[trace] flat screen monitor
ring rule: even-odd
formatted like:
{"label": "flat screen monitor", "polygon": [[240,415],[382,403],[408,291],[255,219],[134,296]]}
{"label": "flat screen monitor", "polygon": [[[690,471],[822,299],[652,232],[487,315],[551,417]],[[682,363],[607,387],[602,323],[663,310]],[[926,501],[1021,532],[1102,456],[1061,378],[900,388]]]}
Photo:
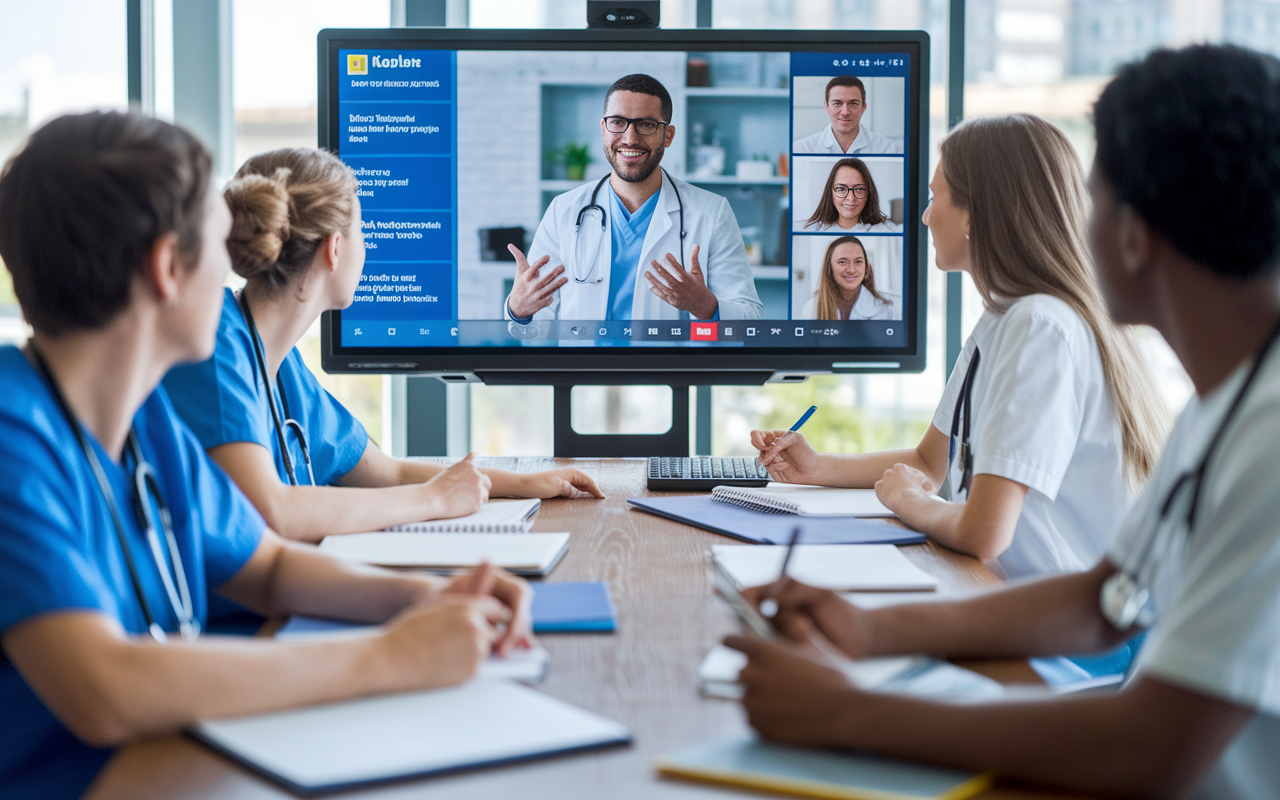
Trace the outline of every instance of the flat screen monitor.
{"label": "flat screen monitor", "polygon": [[[330,372],[464,373],[491,382],[589,383],[608,375],[662,375],[692,383],[749,382],[777,374],[922,370],[925,350],[925,249],[920,216],[926,201],[929,39],[924,32],[399,29],[327,30],[319,34],[319,143],[349,164],[358,182],[366,263],[352,304],[323,319],[323,365]],[[538,291],[553,274],[564,284],[553,292]],[[532,264],[523,278],[517,250]]]}

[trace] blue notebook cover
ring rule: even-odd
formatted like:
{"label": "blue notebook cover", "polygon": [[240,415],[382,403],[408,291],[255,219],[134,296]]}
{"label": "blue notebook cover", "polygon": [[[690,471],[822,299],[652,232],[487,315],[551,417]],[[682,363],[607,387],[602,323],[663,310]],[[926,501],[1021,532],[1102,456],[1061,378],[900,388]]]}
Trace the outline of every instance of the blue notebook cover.
{"label": "blue notebook cover", "polygon": [[768,514],[714,500],[708,495],[652,498],[634,498],[627,501],[637,509],[743,541],[761,544],[788,544],[794,526],[803,526],[801,542],[805,544],[892,544],[899,545],[923,543],[927,540],[923,534],[880,521],[856,517],[838,517]]}
{"label": "blue notebook cover", "polygon": [[[616,610],[606,582],[571,582],[543,583],[531,582],[534,595],[532,604],[533,628],[536,633],[592,632],[612,632],[616,630]],[[360,624],[300,616],[293,616],[279,633],[286,635],[309,634],[366,627]]]}
{"label": "blue notebook cover", "polygon": [[600,582],[585,582],[531,583],[534,593],[532,605],[533,627],[535,633],[575,632],[613,632],[616,628],[616,611],[607,583]]}

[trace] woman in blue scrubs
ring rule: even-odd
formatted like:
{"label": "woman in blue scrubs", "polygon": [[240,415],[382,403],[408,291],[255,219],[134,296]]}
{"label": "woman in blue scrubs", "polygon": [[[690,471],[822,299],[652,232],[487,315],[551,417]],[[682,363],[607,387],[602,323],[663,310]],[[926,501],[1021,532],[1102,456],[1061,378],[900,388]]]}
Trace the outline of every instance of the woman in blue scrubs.
{"label": "woman in blue scrubs", "polygon": [[203,363],[175,368],[163,381],[175,407],[213,458],[230,474],[275,531],[291,539],[315,542],[328,535],[371,530],[430,519],[456,517],[475,512],[489,495],[516,497],[604,497],[593,481],[578,469],[566,468],[531,474],[476,469],[470,457],[451,467],[392,459],[374,444],[358,421],[317,382],[294,346],[324,311],[349,307],[363,272],[365,253],[356,179],[347,166],[326,151],[300,148],[267,152],[246,161],[224,192],[234,220],[228,244],[234,271],[248,281],[238,296],[227,290],[214,356]]}
{"label": "woman in blue scrubs", "polygon": [[[26,348],[0,347],[0,677],[0,797],[80,797],[115,747],[141,736],[178,731],[198,720],[458,682],[470,677],[489,652],[528,644],[530,592],[523,582],[487,568],[451,582],[348,565],[277,536],[178,418],[158,381],[174,364],[207,359],[213,349],[229,262],[224,243],[232,223],[225,201],[210,190],[211,157],[189,133],[154,119],[112,112],[60,117],[36,131],[0,175],[0,252],[33,335]],[[299,613],[386,624],[380,636],[355,641],[297,644],[200,636],[212,592],[263,613]]]}

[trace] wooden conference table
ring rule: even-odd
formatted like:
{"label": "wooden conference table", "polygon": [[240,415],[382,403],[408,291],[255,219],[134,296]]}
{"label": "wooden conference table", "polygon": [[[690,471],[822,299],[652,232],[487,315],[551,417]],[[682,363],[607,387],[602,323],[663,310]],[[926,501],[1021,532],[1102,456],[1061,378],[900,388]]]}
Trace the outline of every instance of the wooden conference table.
{"label": "wooden conference table", "polygon": [[[540,531],[572,531],[571,547],[548,581],[606,580],[618,609],[618,631],[608,635],[560,634],[539,637],[552,656],[550,675],[537,689],[627,725],[635,735],[632,746],[435,778],[409,781],[338,795],[342,797],[542,800],[546,798],[652,798],[702,800],[760,795],[657,778],[651,766],[655,757],[695,744],[748,729],[738,703],[699,696],[696,670],[705,653],[725,635],[739,629],[733,614],[710,592],[705,575],[705,553],[711,545],[731,542],[723,537],[630,509],[625,499],[647,495],[642,459],[557,461],[545,458],[485,459],[485,465],[527,471],[572,463],[593,476],[609,499],[545,502],[533,529]],[[256,799],[293,797],[291,793],[182,736],[167,736],[126,746],[110,761],[87,796],[99,800],[110,798]],[[940,593],[964,592],[1000,582],[980,561],[926,544],[903,548],[912,561],[941,580]],[[1025,661],[966,663],[1005,683],[1039,682]],[[981,795],[987,800],[1061,797],[1002,786]]]}

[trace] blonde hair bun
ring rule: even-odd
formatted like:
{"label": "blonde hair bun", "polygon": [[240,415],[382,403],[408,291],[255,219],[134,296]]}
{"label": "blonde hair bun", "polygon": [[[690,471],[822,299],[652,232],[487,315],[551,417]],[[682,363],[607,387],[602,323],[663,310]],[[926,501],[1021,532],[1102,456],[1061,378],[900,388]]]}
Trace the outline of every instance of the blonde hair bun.
{"label": "blonde hair bun", "polygon": [[242,165],[225,193],[234,219],[228,246],[234,271],[268,292],[280,291],[306,274],[327,238],[336,233],[347,234],[355,220],[358,184],[350,168],[332,153],[314,148],[285,148],[253,156]]}
{"label": "blonde hair bun", "polygon": [[235,272],[246,279],[272,269],[279,259],[283,246],[290,236],[290,210],[291,201],[287,183],[290,172],[289,168],[279,168],[271,175],[243,174],[230,181],[224,192],[233,220],[227,246]]}

